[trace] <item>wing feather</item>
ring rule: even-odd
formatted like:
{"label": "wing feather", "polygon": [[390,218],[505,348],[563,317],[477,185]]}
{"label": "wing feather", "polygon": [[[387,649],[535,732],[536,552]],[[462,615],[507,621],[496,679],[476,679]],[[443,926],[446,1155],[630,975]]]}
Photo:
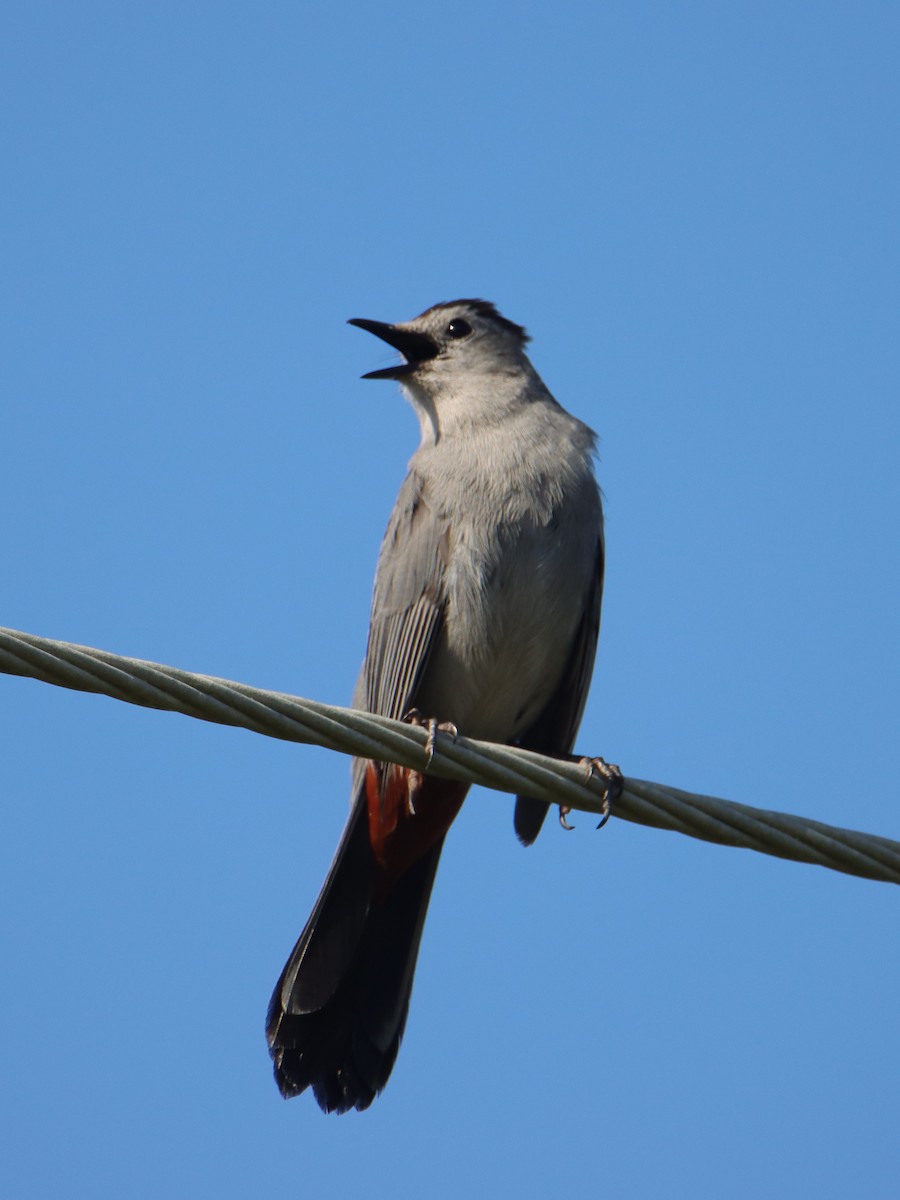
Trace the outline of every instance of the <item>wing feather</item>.
{"label": "wing feather", "polygon": [[400,719],[415,705],[416,692],[433,649],[443,629],[446,563],[449,522],[439,519],[427,504],[421,479],[412,471],[403,485],[383,543],[376,576],[367,652],[363,670],[362,706],[373,712]]}
{"label": "wing feather", "polygon": [[[601,531],[590,589],[582,618],[564,672],[550,701],[529,730],[518,741],[522,747],[546,754],[568,754],[572,749],[586,704],[595,659],[599,633],[604,572],[604,545]],[[517,796],[514,821],[516,834],[525,845],[530,845],[538,835],[549,808],[548,803],[526,796]]]}

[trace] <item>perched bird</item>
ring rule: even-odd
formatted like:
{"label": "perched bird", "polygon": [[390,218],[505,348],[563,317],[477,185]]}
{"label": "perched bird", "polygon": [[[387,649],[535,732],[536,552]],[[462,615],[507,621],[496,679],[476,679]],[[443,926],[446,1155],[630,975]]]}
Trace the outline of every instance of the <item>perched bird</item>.
{"label": "perched bird", "polygon": [[[484,300],[465,299],[436,305],[405,324],[351,320],[398,350],[405,361],[363,377],[399,381],[420,422],[421,438],[387,527],[376,572],[367,649],[353,706],[400,720],[417,711],[430,723],[447,722],[467,736],[568,756],[583,713],[598,639],[604,566],[602,501],[593,471],[594,433],[557,404],[526,356],[527,333]],[[365,1110],[388,1081],[405,1027],[419,945],[441,847],[469,786],[387,764],[355,760],[351,813],[319,898],[274,990],[268,1013],[267,1036],[278,1086],[285,1098],[311,1088],[323,1111]],[[515,806],[515,831],[526,846],[536,839],[548,810],[547,803],[520,795]],[[617,768],[605,773],[613,792]]]}

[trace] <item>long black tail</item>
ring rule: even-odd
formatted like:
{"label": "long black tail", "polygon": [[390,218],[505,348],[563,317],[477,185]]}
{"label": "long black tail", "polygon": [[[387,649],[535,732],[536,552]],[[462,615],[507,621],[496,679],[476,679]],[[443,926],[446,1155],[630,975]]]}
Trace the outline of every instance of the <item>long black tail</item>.
{"label": "long black tail", "polygon": [[406,1020],[420,940],[443,838],[403,875],[386,895],[378,894],[376,864],[369,840],[365,802],[362,796],[356,802],[316,905],[283,971],[269,1005],[266,1032],[278,1087],[285,1097],[295,1096],[310,1086],[323,1111],[365,1110],[386,1084],[395,1061]]}

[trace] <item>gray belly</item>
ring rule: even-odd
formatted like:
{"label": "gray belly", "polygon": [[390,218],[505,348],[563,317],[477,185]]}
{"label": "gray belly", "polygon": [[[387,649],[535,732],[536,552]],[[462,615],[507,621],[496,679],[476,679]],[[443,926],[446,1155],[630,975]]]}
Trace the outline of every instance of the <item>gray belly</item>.
{"label": "gray belly", "polygon": [[426,715],[454,722],[463,735],[487,740],[510,741],[526,731],[545,707],[560,680],[583,615],[591,581],[596,535],[567,538],[556,528],[545,527],[517,537],[503,553],[479,554],[480,547],[457,547],[448,577],[448,594],[444,631],[427,669],[419,705]]}

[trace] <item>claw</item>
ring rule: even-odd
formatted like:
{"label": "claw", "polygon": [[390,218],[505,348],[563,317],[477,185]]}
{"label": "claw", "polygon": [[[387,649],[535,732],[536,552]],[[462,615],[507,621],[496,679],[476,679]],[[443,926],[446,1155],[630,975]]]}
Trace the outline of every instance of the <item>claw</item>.
{"label": "claw", "polygon": [[449,733],[455,742],[459,735],[457,726],[451,722],[438,722],[436,718],[425,718],[420,710],[414,708],[403,717],[403,721],[419,728],[424,728],[428,731],[424,748],[425,764],[426,771],[434,756],[437,732]]}
{"label": "claw", "polygon": [[409,771],[408,801],[407,806],[410,817],[416,815],[414,796],[422,786],[424,775],[431,763],[435,752],[436,734],[441,732],[450,734],[455,742],[458,737],[458,727],[451,722],[439,722],[434,718],[425,718],[420,710],[414,708],[405,714],[402,720],[418,728],[426,728],[427,734],[424,750],[425,765],[423,771]]}
{"label": "claw", "polygon": [[580,765],[586,767],[589,778],[596,774],[605,784],[600,821],[597,826],[598,830],[604,826],[610,817],[612,802],[620,796],[623,789],[623,778],[621,770],[617,765],[608,763],[602,757],[585,757],[580,760]]}
{"label": "claw", "polygon": [[421,772],[409,770],[407,776],[407,811],[409,816],[416,817],[416,812],[414,797],[422,786],[424,780],[424,776]]}
{"label": "claw", "polygon": [[571,824],[566,820],[567,816],[572,810],[570,806],[564,805],[559,805],[559,821],[562,828],[568,831],[574,830],[575,826]]}

